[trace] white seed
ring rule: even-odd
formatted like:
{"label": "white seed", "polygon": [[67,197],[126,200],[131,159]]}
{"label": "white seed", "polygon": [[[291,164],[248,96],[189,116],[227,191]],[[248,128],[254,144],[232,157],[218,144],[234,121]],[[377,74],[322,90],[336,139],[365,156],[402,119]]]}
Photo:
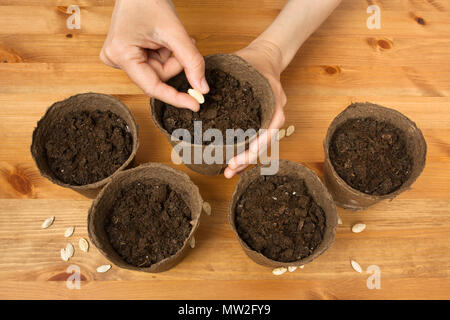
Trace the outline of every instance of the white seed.
{"label": "white seed", "polygon": [[204,201],[206,202],[203,202],[203,209],[204,211],[208,216],[211,215],[211,206],[208,202]]}
{"label": "white seed", "polygon": [[195,89],[188,89],[188,94],[190,95],[197,100],[199,104],[203,104],[205,100],[203,94]]}
{"label": "white seed", "polygon": [[55,219],[55,217],[53,216],[51,217],[50,217],[45,220],[44,221],[41,226],[42,229],[45,229],[51,226],[53,223]]}
{"label": "white seed", "polygon": [[338,225],[342,225],[343,223],[340,217],[338,215]]}
{"label": "white seed", "polygon": [[190,241],[190,246],[191,248],[195,248],[195,237],[192,237]]}
{"label": "white seed", "polygon": [[360,264],[353,260],[349,261],[351,262],[351,265],[353,269],[357,272],[362,273],[362,266],[361,268]]}
{"label": "white seed", "polygon": [[292,125],[290,125],[286,130],[286,136],[288,137],[294,133],[295,129],[296,128]]}
{"label": "white seed", "polygon": [[111,265],[107,264],[109,265],[102,265],[100,266],[95,270],[99,273],[104,273],[111,269]]}
{"label": "white seed", "polygon": [[280,129],[278,132],[278,138],[277,136],[278,141],[279,141],[285,137],[286,133],[285,129]]}
{"label": "white seed", "polygon": [[298,267],[300,268],[301,269],[302,269],[306,266],[302,265]]}
{"label": "white seed", "polygon": [[69,242],[66,246],[65,250],[66,252],[66,257],[69,259],[73,256],[74,252],[74,248],[72,244],[70,243]]}
{"label": "white seed", "polygon": [[288,269],[289,272],[294,272],[297,268],[297,266],[289,266]]}
{"label": "white seed", "polygon": [[79,241],[79,248],[84,252],[88,252],[89,248],[89,243],[86,239],[82,238]]}
{"label": "white seed", "polygon": [[273,269],[272,273],[275,275],[281,275],[287,271],[287,268],[283,267],[281,267]]}
{"label": "white seed", "polygon": [[68,261],[68,257],[67,256],[66,251],[63,247],[60,251],[60,255],[62,260],[64,261]]}
{"label": "white seed", "polygon": [[366,225],[362,223],[358,223],[354,225],[353,224],[352,231],[352,232],[357,233],[359,233],[363,231],[364,229],[365,231]]}
{"label": "white seed", "polygon": [[76,227],[71,226],[73,227],[70,227],[65,230],[64,237],[67,237],[65,238],[72,236],[74,232],[75,228]]}

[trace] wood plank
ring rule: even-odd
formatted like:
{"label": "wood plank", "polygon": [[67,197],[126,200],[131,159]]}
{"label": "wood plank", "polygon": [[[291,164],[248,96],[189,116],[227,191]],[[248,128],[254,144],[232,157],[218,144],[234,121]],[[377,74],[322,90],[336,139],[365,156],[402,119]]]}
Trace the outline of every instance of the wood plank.
{"label": "wood plank", "polygon": [[[391,36],[420,38],[425,37],[448,37],[450,33],[448,11],[435,10],[427,12],[419,12],[415,13],[407,10],[392,11],[388,10],[382,12],[382,28],[378,30],[368,30],[366,25],[367,15],[363,10],[355,10],[337,9],[321,27],[317,30],[316,35],[328,35],[367,36],[368,33],[379,36]],[[234,34],[258,36],[273,20],[280,10],[274,9],[258,8],[258,10],[245,10],[235,7],[214,8],[200,7],[179,8],[177,12],[189,33],[196,34],[206,30],[215,34]],[[60,34],[67,33],[66,20],[69,16],[66,12],[66,7],[20,6],[0,6],[0,16],[4,17],[0,21],[0,34]],[[112,7],[81,7],[82,28],[72,33],[93,34],[107,34],[109,22],[112,11]],[[425,21],[425,26],[416,22],[419,16]],[[218,19],[222,23],[217,23]]]}
{"label": "wood plank", "polygon": [[[398,67],[394,66],[382,68],[375,66],[342,66],[327,68],[330,66],[298,66],[294,65],[288,67],[282,78],[283,83],[289,83],[289,87],[293,88],[302,95],[316,95],[341,96],[345,95],[386,96],[422,96],[437,97],[450,95],[450,67],[446,65],[431,67],[412,66],[408,67]],[[99,62],[90,64],[62,63],[40,63],[0,64],[0,72],[6,75],[0,79],[0,93],[47,93],[70,94],[92,91],[115,94],[135,94],[143,92],[120,70],[111,68]]]}
{"label": "wood plank", "polygon": [[[353,66],[375,66],[379,67],[392,66],[411,66],[442,67],[442,61],[450,60],[450,38],[426,38],[419,40],[412,38],[359,37],[357,38],[348,36],[330,37],[313,36],[305,43],[290,66],[338,66],[342,65]],[[103,45],[105,35],[71,34],[68,30],[66,34],[50,34],[0,35],[0,62],[6,63],[17,63],[21,62],[30,63],[99,63],[98,55]],[[196,40],[196,44],[202,54],[206,55],[221,52],[232,52],[244,47],[253,40],[254,36],[223,34],[218,34],[203,32],[192,35]],[[328,49],[331,43],[334,50]],[[408,60],[403,59],[408,54]],[[72,37],[67,37],[69,33]],[[349,46],[353,50],[348,50]]]}

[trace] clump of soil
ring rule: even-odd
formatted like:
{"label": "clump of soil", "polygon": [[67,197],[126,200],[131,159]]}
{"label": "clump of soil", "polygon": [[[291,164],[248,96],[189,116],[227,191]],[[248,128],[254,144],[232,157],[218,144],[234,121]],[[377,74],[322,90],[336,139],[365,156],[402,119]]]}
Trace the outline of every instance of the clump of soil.
{"label": "clump of soil", "polygon": [[[193,143],[194,127],[194,121],[202,121],[202,133],[211,128],[215,128],[220,130],[225,137],[226,129],[252,129],[259,130],[261,126],[261,105],[256,97],[250,84],[246,82],[242,83],[231,75],[219,69],[207,69],[205,75],[210,87],[210,92],[205,95],[205,102],[201,104],[199,112],[193,112],[187,109],[180,109],[167,104],[163,105],[163,112],[162,119],[163,127],[170,133],[177,129],[182,128],[189,130],[191,137],[191,143]],[[184,75],[183,84],[177,89],[182,92],[187,92],[190,86]]]}
{"label": "clump of soil", "polygon": [[48,163],[51,170],[60,181],[72,185],[85,185],[99,181],[113,174],[129,157],[132,151],[133,139],[125,121],[115,114],[109,111],[102,111],[98,110],[92,111],[83,110],[70,112],[52,125],[48,132],[45,150]]}
{"label": "clump of soil", "polygon": [[291,262],[300,260],[312,254],[315,249],[319,246],[323,239],[326,226],[326,219],[324,211],[314,200],[308,192],[304,180],[287,176],[278,176],[261,176],[250,184],[238,201],[235,208],[235,219],[236,229],[241,239],[245,241],[250,248],[273,260],[283,262]]}
{"label": "clump of soil", "polygon": [[334,168],[341,178],[353,188],[370,195],[385,195],[398,190],[410,176],[413,164],[412,157],[407,153],[406,140],[404,132],[390,123],[372,118],[350,119],[338,127],[332,137],[329,150],[330,158]]}
{"label": "clump of soil", "polygon": [[128,263],[137,267],[147,267],[173,255],[181,249],[192,228],[191,221],[191,211],[182,198],[165,183],[158,179],[150,179],[143,182],[135,182],[119,192],[105,221],[105,231],[114,250]]}

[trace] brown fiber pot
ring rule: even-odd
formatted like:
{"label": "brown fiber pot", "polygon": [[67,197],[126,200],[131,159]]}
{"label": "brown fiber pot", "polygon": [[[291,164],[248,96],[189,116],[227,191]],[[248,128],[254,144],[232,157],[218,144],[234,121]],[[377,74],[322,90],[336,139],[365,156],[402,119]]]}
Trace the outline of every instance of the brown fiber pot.
{"label": "brown fiber pot", "polygon": [[322,242],[311,255],[300,260],[291,262],[281,262],[270,259],[258,252],[250,248],[245,241],[240,238],[235,225],[235,207],[242,194],[247,188],[260,174],[260,170],[261,166],[256,166],[242,174],[234,191],[229,208],[229,222],[241,245],[247,255],[258,264],[265,266],[274,268],[278,267],[299,266],[306,264],[310,262],[325,252],[331,246],[334,241],[338,219],[336,207],[331,196],[316,174],[311,170],[304,166],[295,162],[284,160],[279,160],[279,170],[277,175],[284,176],[289,176],[304,179],[306,185],[310,194],[318,205],[324,210],[326,218],[326,227],[324,237]]}
{"label": "brown fiber pot", "polygon": [[[128,108],[119,100],[109,95],[97,93],[85,93],[72,96],[64,100],[55,103],[47,109],[46,113],[39,121],[33,133],[31,149],[32,156],[39,170],[41,175],[45,177],[54,183],[64,187],[70,188],[89,197],[95,197],[99,190],[107,183],[111,180],[112,176],[130,165],[134,158],[138,148],[138,128],[134,119]],[[110,111],[121,117],[125,121],[129,128],[133,138],[133,146],[132,151],[129,157],[112,175],[101,180],[90,184],[78,186],[65,183],[61,181],[56,177],[48,166],[45,148],[45,143],[48,131],[53,121],[60,118],[66,113],[76,110],[85,110],[92,111],[97,110],[106,111]]]}
{"label": "brown fiber pot", "polygon": [[[272,117],[275,102],[275,98],[268,80],[249,64],[244,60],[238,56],[233,54],[216,54],[205,56],[205,61],[206,69],[219,69],[230,74],[240,81],[250,83],[256,97],[261,102],[261,128],[267,128]],[[192,160],[190,164],[186,164],[187,167],[196,172],[207,175],[216,175],[221,174],[226,167],[229,159],[226,158],[227,145],[222,145],[223,155],[222,164],[208,164],[204,163],[198,164],[194,164]],[[152,119],[156,126],[174,147],[180,142],[179,138],[172,141],[171,135],[164,128],[162,120],[164,103],[156,99],[152,98],[150,101]],[[184,71],[167,82],[171,86],[178,88],[185,78]],[[191,148],[191,155],[194,155],[194,148],[201,148],[203,154],[205,146],[196,145],[192,143],[187,143],[183,142],[187,148]],[[247,147],[248,143],[243,142],[240,144],[235,144],[227,148],[233,148],[235,153],[238,147],[243,144]]]}
{"label": "brown fiber pot", "polygon": [[[187,174],[163,164],[155,163],[146,163],[132,169],[126,170],[117,174],[113,178],[102,190],[93,202],[88,214],[88,230],[89,236],[92,242],[106,258],[116,265],[122,268],[152,273],[161,272],[171,268],[181,261],[190,249],[190,242],[199,225],[203,202],[197,186],[192,182]],[[179,194],[191,210],[192,223],[192,228],[181,249],[175,254],[148,267],[142,268],[131,265],[123,260],[116,252],[110,243],[104,229],[105,220],[110,209],[117,195],[122,188],[137,180],[144,180],[156,178],[168,184],[173,190]]]}
{"label": "brown fiber pot", "polygon": [[[367,103],[354,103],[349,106],[334,119],[328,129],[326,137],[323,144],[325,156],[324,167],[324,181],[328,189],[332,195],[337,205],[346,209],[357,210],[362,210],[380,201],[387,199],[392,199],[404,191],[409,189],[414,182],[420,175],[425,167],[427,147],[426,143],[421,131],[414,122],[396,110],[365,102]],[[409,179],[397,190],[389,194],[381,196],[368,195],[353,188],[346,183],[336,172],[331,162],[329,155],[330,142],[336,129],[347,120],[357,118],[366,118],[368,117],[375,118],[376,120],[388,122],[402,130],[405,134],[408,153],[413,157],[413,168]]]}

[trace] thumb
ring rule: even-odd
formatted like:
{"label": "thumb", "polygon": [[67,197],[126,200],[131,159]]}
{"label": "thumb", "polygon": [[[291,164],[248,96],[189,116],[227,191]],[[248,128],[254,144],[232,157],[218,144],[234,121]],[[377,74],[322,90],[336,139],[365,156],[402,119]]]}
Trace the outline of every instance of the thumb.
{"label": "thumb", "polygon": [[170,49],[175,57],[183,67],[187,78],[193,88],[205,94],[209,92],[209,87],[205,77],[205,64],[203,56],[200,53],[192,40],[184,29],[185,28],[179,28],[182,29],[174,33],[167,42]]}

